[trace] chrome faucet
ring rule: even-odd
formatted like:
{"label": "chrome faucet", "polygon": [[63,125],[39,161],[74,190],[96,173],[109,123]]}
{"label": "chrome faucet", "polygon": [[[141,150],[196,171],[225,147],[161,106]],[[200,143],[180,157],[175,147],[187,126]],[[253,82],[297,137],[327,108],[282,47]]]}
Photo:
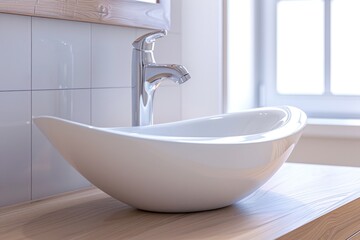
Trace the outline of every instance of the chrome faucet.
{"label": "chrome faucet", "polygon": [[164,80],[171,80],[176,83],[181,84],[191,78],[186,68],[180,65],[172,64],[156,64],[153,52],[156,38],[164,37],[167,33],[166,29],[146,34],[140,37],[133,42],[132,65],[132,126],[144,126],[153,124],[153,102],[155,91]]}

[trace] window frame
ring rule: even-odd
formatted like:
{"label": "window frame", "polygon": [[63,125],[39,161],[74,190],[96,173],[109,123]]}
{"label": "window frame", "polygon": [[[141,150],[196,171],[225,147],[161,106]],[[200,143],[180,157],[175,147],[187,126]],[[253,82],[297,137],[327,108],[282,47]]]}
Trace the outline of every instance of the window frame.
{"label": "window frame", "polygon": [[301,108],[307,113],[309,117],[324,118],[360,118],[360,96],[342,95],[333,95],[330,91],[330,64],[331,66],[330,51],[330,20],[331,0],[324,0],[325,22],[324,26],[325,30],[325,40],[324,44],[325,52],[325,70],[325,91],[323,95],[301,95],[279,94],[276,88],[276,43],[277,5],[279,1],[291,1],[289,0],[260,0],[255,6],[255,26],[257,30],[255,34],[256,43],[255,56],[255,77],[259,85],[259,106],[291,105]]}

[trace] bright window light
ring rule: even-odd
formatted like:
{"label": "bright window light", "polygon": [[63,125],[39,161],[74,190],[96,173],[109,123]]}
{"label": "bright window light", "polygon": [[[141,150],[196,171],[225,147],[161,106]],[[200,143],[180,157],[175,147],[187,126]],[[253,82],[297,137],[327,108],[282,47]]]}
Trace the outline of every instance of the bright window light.
{"label": "bright window light", "polygon": [[315,95],[323,94],[324,90],[324,4],[322,0],[304,0],[302,1],[279,1],[277,7],[277,53],[276,83],[278,94],[292,94]]}
{"label": "bright window light", "polygon": [[157,0],[135,0],[141,2],[153,3],[157,3]]}
{"label": "bright window light", "polygon": [[[228,110],[232,111],[254,106],[267,106],[290,105],[303,109],[309,117],[324,118],[360,118],[360,0],[264,0],[260,1],[248,0],[227,0],[228,4],[227,47],[227,101]],[[253,3],[252,7],[247,7],[245,3]]]}
{"label": "bright window light", "polygon": [[331,93],[338,95],[360,95],[360,0],[332,0],[331,5],[331,86]]}
{"label": "bright window light", "polygon": [[254,96],[255,90],[253,78],[253,50],[254,46],[253,29],[253,0],[227,0],[227,48],[227,97],[227,112],[234,112],[240,109],[248,108],[254,106]]}

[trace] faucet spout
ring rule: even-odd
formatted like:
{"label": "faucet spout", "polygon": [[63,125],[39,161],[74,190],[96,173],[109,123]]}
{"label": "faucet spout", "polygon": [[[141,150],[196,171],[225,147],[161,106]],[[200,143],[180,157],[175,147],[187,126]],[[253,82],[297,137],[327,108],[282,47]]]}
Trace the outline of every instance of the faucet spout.
{"label": "faucet spout", "polygon": [[184,66],[175,64],[156,64],[153,54],[155,39],[166,35],[166,31],[164,30],[159,31],[147,34],[135,40],[133,44],[132,75],[132,126],[144,126],[153,124],[153,102],[155,91],[164,80],[170,80],[180,85],[190,79],[190,75]]}
{"label": "faucet spout", "polygon": [[189,79],[190,79],[190,75],[186,68],[184,66],[175,64],[148,64],[145,68],[145,78],[147,82],[152,83],[156,83],[161,82],[164,80],[171,80],[175,83],[181,84],[185,82]]}

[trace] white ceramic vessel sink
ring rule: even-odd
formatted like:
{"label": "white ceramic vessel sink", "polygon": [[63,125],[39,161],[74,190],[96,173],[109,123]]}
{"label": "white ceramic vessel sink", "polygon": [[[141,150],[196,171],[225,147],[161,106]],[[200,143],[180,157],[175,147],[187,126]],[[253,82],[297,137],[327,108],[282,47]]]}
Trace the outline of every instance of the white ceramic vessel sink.
{"label": "white ceramic vessel sink", "polygon": [[251,194],[269,179],[287,159],[294,148],[306,123],[306,114],[297,108],[284,106],[285,107],[261,108],[235,113],[158,125],[143,127],[119,128],[99,128],[48,116],[34,118],[35,123],[69,163],[93,184],[113,197],[136,208],[152,211],[165,212],[188,212],[215,209],[230,205]]}

